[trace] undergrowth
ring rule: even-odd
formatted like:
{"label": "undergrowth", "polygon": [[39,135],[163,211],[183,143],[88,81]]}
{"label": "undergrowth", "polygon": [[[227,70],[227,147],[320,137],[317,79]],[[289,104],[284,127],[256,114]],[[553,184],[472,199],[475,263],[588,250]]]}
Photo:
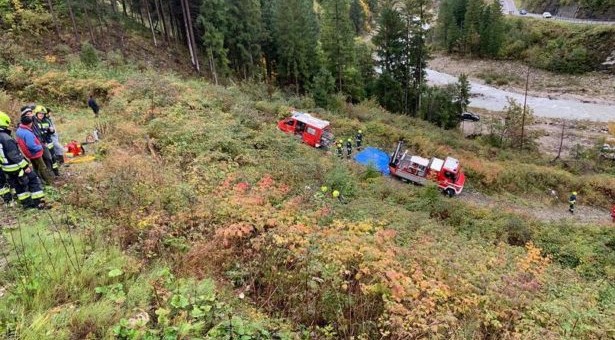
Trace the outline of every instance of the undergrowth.
{"label": "undergrowth", "polygon": [[[103,140],[96,145],[96,162],[78,167],[58,199],[67,209],[16,218],[12,229],[4,231],[8,265],[0,276],[0,285],[7,291],[0,299],[0,330],[7,336],[26,338],[222,338],[236,336],[243,338],[460,338],[555,337],[605,338],[614,336],[615,294],[610,283],[615,277],[613,263],[615,234],[602,226],[556,225],[528,219],[506,211],[494,211],[445,198],[432,186],[417,188],[376,175],[362,167],[301,144],[275,129],[275,122],[292,107],[313,109],[313,101],[268,91],[252,83],[225,89],[194,80],[121,66],[116,72],[93,66],[87,79],[76,69],[32,63],[3,69],[2,74],[28,74],[26,84],[17,82],[19,76],[5,77],[10,92],[0,104],[29,99],[57,104],[68,139],[96,126],[104,129]],[[596,205],[606,205],[615,197],[613,177],[597,174],[576,175],[551,165],[537,153],[500,150],[483,143],[464,139],[455,131],[443,131],[417,119],[389,114],[370,101],[353,106],[342,104],[337,112],[314,111],[331,121],[336,135],[347,138],[362,128],[366,144],[389,149],[402,137],[412,151],[425,156],[457,156],[464,165],[470,187],[486,192],[537,198],[550,188],[563,192],[573,190]],[[97,91],[104,113],[96,123],[84,118],[86,110],[79,103],[83,93]],[[51,78],[60,85],[52,89],[41,85]],[[339,189],[343,199],[332,198],[330,191]],[[322,194],[319,187],[326,186],[331,190]]]}

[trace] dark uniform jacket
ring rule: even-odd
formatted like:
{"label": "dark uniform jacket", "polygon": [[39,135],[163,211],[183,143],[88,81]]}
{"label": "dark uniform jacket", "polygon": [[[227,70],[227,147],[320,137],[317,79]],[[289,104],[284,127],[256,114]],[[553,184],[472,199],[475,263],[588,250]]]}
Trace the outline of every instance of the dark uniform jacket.
{"label": "dark uniform jacket", "polygon": [[20,151],[16,141],[12,138],[8,129],[0,129],[0,165],[3,171],[8,174],[11,174],[27,168],[29,164]]}

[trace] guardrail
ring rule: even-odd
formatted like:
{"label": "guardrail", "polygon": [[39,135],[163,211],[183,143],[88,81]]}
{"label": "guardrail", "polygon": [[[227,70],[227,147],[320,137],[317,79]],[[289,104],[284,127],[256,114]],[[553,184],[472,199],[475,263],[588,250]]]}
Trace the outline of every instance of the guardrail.
{"label": "guardrail", "polygon": [[[544,18],[544,20],[554,20],[567,22],[581,24],[609,25],[615,25],[615,21],[606,21],[600,20],[582,19],[565,17],[553,15],[551,18]],[[528,13],[524,15],[519,14],[518,12],[509,11],[504,14],[520,17],[543,18],[542,15],[535,13]]]}
{"label": "guardrail", "polygon": [[549,19],[569,22],[587,24],[609,25],[615,25],[615,21],[607,21],[597,20],[583,19],[571,18],[556,16],[551,16],[553,17]]}

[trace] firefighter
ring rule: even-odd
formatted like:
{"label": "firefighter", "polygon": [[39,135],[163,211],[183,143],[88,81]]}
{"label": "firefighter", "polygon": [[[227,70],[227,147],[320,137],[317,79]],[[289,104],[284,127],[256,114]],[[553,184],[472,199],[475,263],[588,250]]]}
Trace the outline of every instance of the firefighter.
{"label": "firefighter", "polygon": [[574,214],[574,211],[576,203],[577,196],[577,192],[572,192],[571,196],[569,198],[569,212],[572,214]]}
{"label": "firefighter", "polygon": [[25,159],[20,151],[16,141],[11,137],[11,133],[9,129],[11,122],[10,118],[5,112],[0,112],[0,160],[2,171],[6,176],[7,181],[10,186],[15,189],[17,200],[26,208],[48,209],[43,201],[44,195],[41,181],[26,159]]}
{"label": "firefighter", "polygon": [[33,122],[40,134],[38,134],[40,141],[44,148],[43,158],[49,171],[53,173],[56,177],[59,176],[59,165],[56,159],[53,141],[51,137],[54,132],[52,124],[47,117],[47,109],[40,105],[36,105],[33,111],[35,114],[33,118]]}
{"label": "firefighter", "polygon": [[21,123],[16,132],[16,137],[19,148],[23,153],[32,163],[32,165],[36,172],[47,184],[51,185],[51,178],[49,174],[43,158],[44,151],[45,149],[36,135],[34,130],[32,116],[30,115],[23,115],[21,118]]}
{"label": "firefighter", "polygon": [[52,114],[52,109],[46,106],[47,112],[46,117],[48,120],[51,127],[51,131],[53,131],[51,135],[51,139],[52,141],[56,159],[60,165],[65,163],[64,152],[62,144],[60,142],[58,133],[54,123],[53,122],[51,112]]}
{"label": "firefighter", "polygon": [[362,130],[358,130],[358,132],[355,138],[357,150],[360,151],[361,151],[362,147],[362,143],[363,139]]}
{"label": "firefighter", "polygon": [[341,139],[340,138],[336,144],[337,156],[340,158],[344,157],[343,156],[343,140]]}
{"label": "firefighter", "polygon": [[[6,176],[4,172],[0,168],[0,198],[1,196],[5,204],[9,204],[12,200],[12,197],[11,188],[9,184]],[[1,153],[3,151],[1,150],[0,150]],[[1,129],[0,132],[1,134]]]}
{"label": "firefighter", "polygon": [[346,144],[347,158],[349,159],[351,158],[352,150],[352,139],[350,138],[348,138]]}

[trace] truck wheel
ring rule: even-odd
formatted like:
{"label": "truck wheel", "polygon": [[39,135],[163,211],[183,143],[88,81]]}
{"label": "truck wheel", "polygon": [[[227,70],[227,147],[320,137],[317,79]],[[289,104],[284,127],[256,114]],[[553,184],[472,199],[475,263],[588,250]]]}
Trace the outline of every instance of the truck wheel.
{"label": "truck wheel", "polygon": [[455,192],[454,189],[450,188],[449,188],[445,190],[444,193],[446,195],[450,198],[454,196],[455,196]]}

